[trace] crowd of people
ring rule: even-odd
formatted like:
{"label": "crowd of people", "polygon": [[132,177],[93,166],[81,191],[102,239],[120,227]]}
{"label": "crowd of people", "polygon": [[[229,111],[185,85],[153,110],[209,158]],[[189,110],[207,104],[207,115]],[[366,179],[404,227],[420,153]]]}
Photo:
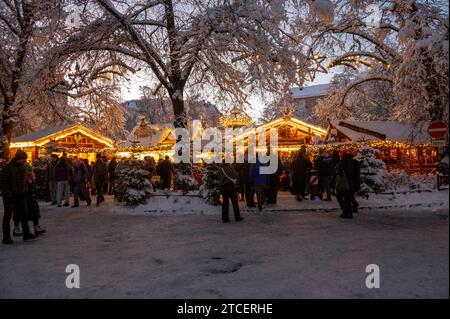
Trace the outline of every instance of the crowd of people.
{"label": "crowd of people", "polygon": [[290,191],[299,202],[309,199],[311,200],[318,199],[331,202],[334,195],[343,212],[341,218],[352,218],[354,213],[358,213],[358,205],[355,194],[360,190],[361,181],[359,165],[351,153],[340,153],[336,151],[331,154],[323,150],[312,160],[305,150],[301,150],[289,159],[282,162],[279,157],[278,170],[272,174],[262,174],[260,169],[263,164],[258,160],[254,163],[224,164],[219,168],[219,173],[222,197],[222,221],[225,223],[229,222],[229,201],[231,200],[236,221],[241,221],[238,201],[245,201],[248,208],[256,207],[260,213],[264,205],[271,206],[276,204],[279,191]]}
{"label": "crowd of people", "polygon": [[[358,209],[358,204],[354,195],[360,190],[360,172],[358,163],[350,153],[345,154],[322,152],[312,160],[305,150],[301,150],[288,160],[278,159],[278,169],[272,174],[263,174],[260,169],[263,165],[258,159],[256,163],[224,164],[219,166],[219,181],[222,198],[222,222],[229,223],[229,202],[231,201],[236,221],[242,221],[238,201],[245,201],[248,208],[255,207],[261,212],[265,205],[271,206],[276,204],[279,191],[290,191],[299,202],[309,199],[319,199],[330,202],[334,195],[343,211],[341,218],[351,218]],[[118,163],[115,157],[108,161],[102,154],[97,154],[95,162],[90,163],[85,159],[68,156],[64,154],[60,157],[54,153],[45,171],[45,185],[47,185],[52,206],[70,206],[71,193],[73,193],[73,208],[79,207],[81,201],[85,201],[88,207],[92,202],[91,195],[96,195],[96,207],[105,200],[104,194],[114,195],[115,174]],[[27,153],[18,150],[14,157],[2,170],[0,176],[0,187],[3,197],[4,210],[3,223],[3,243],[12,244],[10,224],[12,218],[14,222],[13,236],[23,236],[24,241],[33,240],[46,231],[39,223],[40,211],[36,194],[36,181],[32,167],[27,161]],[[144,160],[144,166],[151,180],[153,176],[159,176],[158,182],[153,183],[154,187],[166,190],[171,188],[174,171],[174,167],[169,157],[156,161],[148,155]],[[195,179],[202,185],[202,175],[195,170]],[[34,232],[29,231],[28,220],[33,222]]]}

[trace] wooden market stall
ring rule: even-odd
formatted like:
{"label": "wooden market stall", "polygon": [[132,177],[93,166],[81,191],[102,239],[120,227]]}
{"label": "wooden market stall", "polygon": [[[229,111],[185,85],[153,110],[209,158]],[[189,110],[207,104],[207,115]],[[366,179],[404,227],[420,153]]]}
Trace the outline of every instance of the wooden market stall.
{"label": "wooden market stall", "polygon": [[338,147],[341,149],[356,149],[365,143],[379,150],[379,158],[385,162],[389,170],[396,169],[402,169],[410,173],[425,173],[433,171],[436,167],[437,156],[436,149],[431,145],[431,141],[426,131],[426,123],[416,123],[418,124],[400,122],[386,121],[370,121],[330,120],[325,139],[325,143],[331,147]]}
{"label": "wooden market stall", "polygon": [[68,155],[76,156],[83,159],[88,159],[90,163],[95,160],[95,157],[98,152],[103,152],[107,150],[113,150],[115,146],[113,140],[80,124],[71,124],[69,125],[47,128],[34,132],[13,138],[11,144],[11,150],[10,155],[12,159],[18,149],[25,151],[28,155],[28,161],[33,162],[36,158],[54,153],[60,155],[64,152]]}
{"label": "wooden market stall", "polygon": [[267,145],[269,145],[270,129],[278,129],[278,143],[277,147],[273,147],[274,151],[278,152],[279,156],[283,159],[292,157],[292,154],[298,151],[303,147],[316,144],[324,140],[326,134],[326,130],[318,126],[307,123],[299,119],[292,117],[292,112],[287,109],[282,117],[257,127],[253,130],[249,130],[235,137],[234,142],[237,143],[243,143],[244,147],[248,147],[248,137],[253,134],[256,136],[256,142],[258,145],[258,134],[261,132],[265,132]]}

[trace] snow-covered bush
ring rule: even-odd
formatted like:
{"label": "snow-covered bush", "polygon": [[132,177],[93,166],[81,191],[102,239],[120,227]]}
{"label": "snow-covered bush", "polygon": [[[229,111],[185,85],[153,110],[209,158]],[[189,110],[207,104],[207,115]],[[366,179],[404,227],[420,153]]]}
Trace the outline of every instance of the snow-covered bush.
{"label": "snow-covered bush", "polygon": [[200,187],[200,192],[202,196],[208,204],[215,205],[220,205],[220,193],[221,195],[220,187],[218,171],[218,166],[215,164],[211,164],[206,166],[204,177],[204,184]]}
{"label": "snow-covered bush", "polygon": [[49,201],[50,199],[50,195],[46,181],[45,177],[46,173],[47,167],[51,161],[51,157],[45,156],[44,157],[40,157],[36,159],[33,163],[33,171],[35,175],[36,181],[36,188],[37,196],[39,200]]}
{"label": "snow-covered bush", "polygon": [[380,151],[368,146],[363,146],[357,150],[358,155],[354,158],[359,162],[361,173],[361,178],[362,182],[361,187],[361,193],[366,194],[369,192],[373,192],[378,193],[386,190],[386,185],[385,178],[387,174],[386,164],[381,160],[376,158],[376,154]]}
{"label": "snow-covered bush", "polygon": [[432,189],[436,188],[436,175],[432,174],[409,174],[405,171],[400,169],[390,171],[385,178],[387,189],[395,191],[396,190],[411,190]]}
{"label": "snow-covered bush", "polygon": [[175,190],[177,190],[181,191],[185,194],[189,192],[190,191],[198,189],[198,183],[195,179],[192,174],[192,166],[189,164],[177,164],[174,169],[175,173],[174,174],[174,186]]}
{"label": "snow-covered bush", "polygon": [[115,193],[116,199],[120,202],[124,202],[128,206],[134,206],[145,203],[146,199],[152,192],[152,186],[148,172],[144,168],[144,162],[136,160],[122,160],[118,165],[115,172]]}

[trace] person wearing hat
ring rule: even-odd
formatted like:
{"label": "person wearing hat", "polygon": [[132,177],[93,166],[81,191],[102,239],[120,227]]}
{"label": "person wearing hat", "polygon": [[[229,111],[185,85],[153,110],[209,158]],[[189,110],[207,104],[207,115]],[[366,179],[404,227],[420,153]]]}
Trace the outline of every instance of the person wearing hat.
{"label": "person wearing hat", "polygon": [[3,244],[12,244],[10,224],[13,213],[14,215],[14,219],[19,221],[22,227],[23,237],[24,242],[36,239],[36,235],[31,233],[28,226],[27,209],[27,203],[26,205],[28,188],[27,177],[27,172],[25,167],[25,163],[27,159],[27,154],[19,149],[13,159],[2,169],[0,176],[0,188],[2,191],[5,206],[2,226],[3,234]]}

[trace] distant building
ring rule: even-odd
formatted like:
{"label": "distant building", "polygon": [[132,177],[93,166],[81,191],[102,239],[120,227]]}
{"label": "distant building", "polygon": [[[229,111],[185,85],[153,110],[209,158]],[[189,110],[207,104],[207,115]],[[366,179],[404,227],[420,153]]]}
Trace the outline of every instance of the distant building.
{"label": "distant building", "polygon": [[309,122],[316,123],[314,115],[315,110],[318,100],[328,95],[328,92],[332,84],[328,83],[329,84],[323,84],[291,89],[292,107],[294,111],[293,114],[296,117]]}

